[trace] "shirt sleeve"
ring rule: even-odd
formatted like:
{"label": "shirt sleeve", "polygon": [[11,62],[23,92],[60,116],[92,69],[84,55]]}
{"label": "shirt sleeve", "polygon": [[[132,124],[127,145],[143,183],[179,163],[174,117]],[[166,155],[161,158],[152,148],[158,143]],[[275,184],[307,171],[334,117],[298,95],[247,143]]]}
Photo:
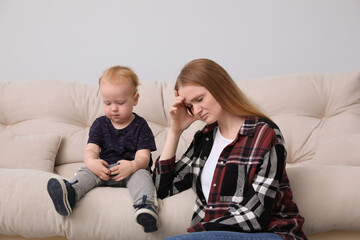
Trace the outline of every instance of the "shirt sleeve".
{"label": "shirt sleeve", "polygon": [[92,143],[95,144],[99,146],[101,146],[101,127],[100,118],[97,118],[93,123],[90,128],[89,130],[89,134],[88,143]]}
{"label": "shirt sleeve", "polygon": [[286,152],[284,146],[280,144],[276,144],[267,152],[262,161],[256,168],[252,170],[254,173],[248,190],[244,195],[242,200],[237,204],[231,204],[230,207],[225,215],[221,217],[213,219],[207,222],[201,222],[189,228],[188,227],[188,232],[218,230],[225,230],[245,232],[254,232],[266,230],[270,220],[270,215],[279,186],[279,182],[281,178],[284,167]]}
{"label": "shirt sleeve", "polygon": [[155,185],[157,189],[158,195],[161,199],[181,192],[190,188],[191,188],[192,184],[193,175],[192,160],[196,138],[197,135],[195,135],[194,139],[185,153],[178,162],[175,163],[175,156],[170,159],[160,161],[158,158],[155,164],[154,174],[153,177]]}
{"label": "shirt sleeve", "polygon": [[156,146],[154,136],[150,128],[145,120],[143,119],[141,122],[139,133],[139,136],[137,146],[137,150],[146,149],[150,149],[150,151],[154,151],[156,150]]}

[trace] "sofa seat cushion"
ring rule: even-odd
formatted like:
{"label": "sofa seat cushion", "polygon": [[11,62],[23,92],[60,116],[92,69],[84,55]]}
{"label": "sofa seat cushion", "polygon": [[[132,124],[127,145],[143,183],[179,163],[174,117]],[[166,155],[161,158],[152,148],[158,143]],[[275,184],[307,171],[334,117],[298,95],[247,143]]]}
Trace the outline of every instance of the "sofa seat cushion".
{"label": "sofa seat cushion", "polygon": [[351,231],[360,231],[360,211],[357,210],[360,200],[360,192],[358,186],[360,179],[360,167],[328,165],[315,165],[311,166],[299,166],[288,168],[287,171],[294,196],[294,200],[298,206],[301,214],[305,219],[303,229],[306,234],[310,234],[330,231],[336,229]]}
{"label": "sofa seat cushion", "polygon": [[18,235],[29,238],[34,237],[42,238],[56,235],[65,236],[64,228],[65,218],[57,213],[46,190],[48,180],[54,174],[37,170],[25,169],[10,169],[0,168],[0,197],[0,230],[1,234],[10,235]]}
{"label": "sofa seat cushion", "polygon": [[105,187],[97,187],[86,194],[77,204],[72,214],[67,217],[62,216],[57,213],[46,190],[48,180],[56,175],[51,173],[28,169],[8,169],[0,168],[0,233],[7,235],[18,235],[28,238],[41,238],[55,236],[66,236],[69,240],[128,239],[138,240],[151,239],[155,240],[164,238],[172,235],[185,233],[190,224],[195,195],[191,189],[160,201],[159,222],[160,226],[159,231],[149,234],[144,232],[139,224],[135,222],[134,214],[133,201],[127,188]]}

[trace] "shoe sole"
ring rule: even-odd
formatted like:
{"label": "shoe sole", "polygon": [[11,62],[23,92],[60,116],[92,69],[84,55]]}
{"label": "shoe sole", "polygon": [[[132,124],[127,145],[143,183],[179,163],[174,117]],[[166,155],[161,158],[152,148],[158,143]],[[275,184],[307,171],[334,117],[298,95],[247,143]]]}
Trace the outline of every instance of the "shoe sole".
{"label": "shoe sole", "polygon": [[60,215],[67,216],[72,213],[72,210],[69,203],[67,190],[65,182],[61,179],[51,178],[48,182],[47,186],[47,190],[52,200],[56,210]]}
{"label": "shoe sole", "polygon": [[139,209],[136,213],[136,219],[137,223],[144,227],[144,232],[148,233],[157,231],[158,230],[157,221],[157,215],[152,211],[148,209]]}

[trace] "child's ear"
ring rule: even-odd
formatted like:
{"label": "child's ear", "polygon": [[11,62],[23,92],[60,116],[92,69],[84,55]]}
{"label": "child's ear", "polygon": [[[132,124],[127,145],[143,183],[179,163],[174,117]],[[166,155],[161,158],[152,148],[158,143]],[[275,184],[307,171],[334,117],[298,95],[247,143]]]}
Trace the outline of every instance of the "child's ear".
{"label": "child's ear", "polygon": [[139,96],[140,96],[138,92],[136,94],[135,92],[134,99],[134,106],[136,106],[138,102],[139,98]]}

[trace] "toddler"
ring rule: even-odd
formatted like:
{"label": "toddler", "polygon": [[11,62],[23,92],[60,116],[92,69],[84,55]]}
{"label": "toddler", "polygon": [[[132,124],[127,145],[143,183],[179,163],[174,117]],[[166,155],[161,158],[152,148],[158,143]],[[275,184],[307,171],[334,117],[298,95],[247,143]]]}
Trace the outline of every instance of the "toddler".
{"label": "toddler", "polygon": [[121,66],[114,66],[105,71],[99,80],[99,87],[102,98],[105,115],[96,119],[90,128],[88,142],[84,152],[84,160],[85,166],[78,170],[73,178],[69,181],[59,178],[52,178],[48,181],[47,189],[57,212],[64,216],[71,214],[76,202],[89,191],[98,186],[127,187],[133,198],[136,222],[143,226],[145,232],[153,232],[158,229],[157,220],[157,204],[156,193],[150,171],[151,161],[151,152],[156,150],[154,136],[145,119],[133,112],[133,107],[137,105],[139,97],[137,89],[139,83],[137,75],[129,68]]}

